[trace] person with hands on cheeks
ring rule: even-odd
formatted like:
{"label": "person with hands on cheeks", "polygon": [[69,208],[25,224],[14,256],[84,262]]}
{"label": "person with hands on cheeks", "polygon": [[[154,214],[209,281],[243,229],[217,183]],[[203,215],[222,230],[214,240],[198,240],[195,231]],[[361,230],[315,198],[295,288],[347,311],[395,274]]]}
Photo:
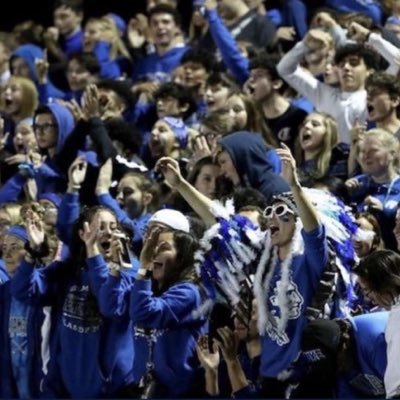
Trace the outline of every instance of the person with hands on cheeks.
{"label": "person with hands on cheeks", "polygon": [[202,303],[200,289],[195,282],[194,254],[197,249],[197,240],[189,233],[176,230],[172,231],[153,226],[146,239],[140,257],[140,267],[130,294],[130,313],[134,328],[135,357],[134,366],[135,382],[147,393],[151,385],[154,391],[152,396],[165,398],[188,397],[198,395],[198,380],[201,376],[200,367],[195,356],[197,339],[206,332],[207,322],[204,317],[197,317],[194,312]]}
{"label": "person with hands on cheeks", "polygon": [[112,163],[110,158],[100,169],[96,187],[96,194],[98,203],[110,207],[116,214],[119,222],[123,225],[129,227],[133,232],[132,242],[137,248],[141,247],[144,231],[150,218],[155,208],[154,204],[157,200],[157,186],[143,174],[139,172],[127,172],[119,182],[117,189],[117,195],[115,199],[108,193],[112,183]]}
{"label": "person with hands on cheeks", "polygon": [[44,243],[44,231],[42,226],[29,224],[36,229],[32,244],[33,250],[25,258],[17,272],[12,288],[13,295],[18,298],[28,298],[41,304],[52,305],[56,323],[55,329],[57,333],[50,345],[50,357],[48,373],[43,381],[43,393],[53,397],[93,398],[103,396],[116,396],[132,384],[133,347],[128,318],[124,321],[105,317],[99,309],[99,292],[109,273],[109,265],[112,256],[111,247],[113,232],[119,228],[113,211],[101,206],[83,209],[73,227],[70,242],[70,258],[54,262],[43,268],[35,269],[36,264],[34,259]]}
{"label": "person with hands on cheeks", "polygon": [[395,217],[400,197],[400,180],[397,171],[399,163],[398,155],[399,151],[399,143],[397,138],[390,133],[380,129],[375,129],[365,132],[359,144],[359,154],[358,159],[363,173],[348,180],[345,183],[350,195],[350,199],[357,204],[358,211],[369,211],[373,213],[377,219],[382,230],[382,237],[387,249],[396,249],[395,239],[392,231],[395,225]]}

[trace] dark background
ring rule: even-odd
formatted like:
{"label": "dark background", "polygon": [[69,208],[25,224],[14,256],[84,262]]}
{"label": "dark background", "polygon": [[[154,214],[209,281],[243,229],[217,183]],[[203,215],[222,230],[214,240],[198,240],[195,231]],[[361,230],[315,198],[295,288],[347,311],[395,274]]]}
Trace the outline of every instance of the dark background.
{"label": "dark background", "polygon": [[[12,30],[13,26],[18,23],[26,20],[31,19],[46,26],[52,25],[52,8],[55,0],[2,0],[0,18],[0,31],[8,31]],[[85,16],[100,16],[108,12],[115,12],[121,15],[127,22],[136,12],[144,12],[145,6],[145,0],[84,0]],[[191,0],[181,0],[179,8],[183,16],[190,12]],[[188,18],[182,18],[183,22],[187,22]]]}

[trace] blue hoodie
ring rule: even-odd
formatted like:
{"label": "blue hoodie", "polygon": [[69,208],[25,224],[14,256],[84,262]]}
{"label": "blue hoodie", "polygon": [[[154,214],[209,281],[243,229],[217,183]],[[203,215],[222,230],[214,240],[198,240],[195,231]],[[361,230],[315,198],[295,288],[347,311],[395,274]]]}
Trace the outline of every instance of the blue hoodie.
{"label": "blue hoodie", "polygon": [[65,107],[57,103],[50,103],[46,105],[55,118],[57,125],[57,141],[55,155],[54,159],[47,157],[45,161],[38,170],[36,176],[35,176],[39,194],[47,192],[61,193],[61,192],[65,191],[66,181],[66,177],[62,176],[55,160],[57,155],[63,147],[67,138],[71,133],[76,125],[72,113]]}
{"label": "blue hoodie", "polygon": [[68,57],[76,53],[80,53],[83,52],[83,40],[84,34],[82,29],[79,29],[78,31],[71,35],[67,37],[65,36],[60,37],[60,44],[63,51]]}
{"label": "blue hoodie", "polygon": [[202,303],[198,287],[190,282],[180,282],[172,286],[158,297],[154,296],[151,287],[151,280],[137,280],[133,285],[131,293],[130,315],[134,326],[135,355],[134,370],[135,381],[138,383],[146,371],[146,363],[148,359],[148,340],[143,334],[143,329],[151,330],[154,341],[153,351],[154,373],[157,381],[164,390],[156,387],[156,395],[164,397],[179,397],[188,393],[196,384],[196,380],[200,371],[196,357],[196,342],[200,335],[205,333],[206,323],[205,319],[194,319],[192,314]]}
{"label": "blue hoodie", "polygon": [[[100,255],[86,260],[84,269],[79,269],[68,260],[64,262],[54,262],[45,268],[35,269],[33,264],[23,261],[15,275],[15,283],[13,287],[13,294],[19,295],[27,294],[33,300],[40,301],[44,304],[52,305],[56,320],[56,331],[51,344],[49,368],[44,381],[44,392],[46,396],[66,398],[95,398],[113,395],[122,386],[131,383],[132,377],[132,362],[133,354],[129,352],[129,346],[124,346],[125,353],[121,353],[121,349],[115,348],[116,344],[121,345],[121,326],[125,327],[125,323],[104,318],[100,312],[96,295],[99,285],[99,280],[92,275],[97,268],[104,269],[101,265],[104,261]],[[125,334],[124,338],[129,342],[133,338],[122,330]]]}
{"label": "blue hoodie", "polygon": [[[259,191],[268,199],[277,194],[289,191],[289,187],[282,177],[273,172],[274,168],[267,160],[267,149],[261,134],[244,131],[240,131],[226,136],[218,141],[224,150],[228,152],[239,176],[241,181],[240,184],[245,187],[251,187]],[[268,151],[274,151],[273,149]]]}
{"label": "blue hoodie", "polygon": [[[33,303],[30,303],[26,295],[22,293],[22,297],[17,298],[11,295],[11,287],[15,278],[0,286],[0,371],[0,398],[27,398],[25,396],[37,398],[39,394],[40,383],[43,376],[42,371],[41,347],[42,341],[42,328],[44,327],[45,315],[41,306]],[[23,343],[23,335],[26,334],[26,339],[24,351],[14,357],[11,354],[12,347],[10,335],[18,335],[18,349]],[[16,363],[16,356],[21,357],[19,362],[27,366],[24,374],[20,372],[24,369],[19,370],[20,375],[17,381],[13,368],[13,357]],[[24,390],[25,393],[20,393],[19,390]],[[46,325],[48,329],[51,326]]]}
{"label": "blue hoodie", "polygon": [[351,319],[355,339],[357,358],[357,368],[348,372],[340,377],[338,384],[338,398],[367,398],[384,397],[385,393],[384,384],[384,375],[387,363],[386,351],[387,347],[385,339],[385,333],[389,312],[376,312],[358,316]]}
{"label": "blue hoodie", "polygon": [[[15,58],[22,58],[28,66],[30,74],[30,79],[39,87],[35,63],[35,59],[43,59],[44,55],[43,50],[39,47],[35,45],[31,44],[26,44],[18,47],[12,52],[10,59],[10,63]],[[63,92],[50,83],[47,86],[47,95],[52,98],[63,98],[64,94]],[[47,102],[47,98],[42,98],[40,95],[40,89],[39,92],[39,100],[41,104]]]}

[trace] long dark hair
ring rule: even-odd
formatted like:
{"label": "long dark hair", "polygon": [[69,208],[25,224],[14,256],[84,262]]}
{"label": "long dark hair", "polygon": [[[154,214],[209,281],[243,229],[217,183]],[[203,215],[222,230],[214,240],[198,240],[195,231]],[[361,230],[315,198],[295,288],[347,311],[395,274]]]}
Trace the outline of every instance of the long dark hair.
{"label": "long dark hair", "polygon": [[106,211],[110,213],[116,217],[114,212],[109,208],[105,206],[99,205],[89,207],[83,207],[79,215],[78,219],[74,222],[71,233],[70,248],[70,252],[69,261],[71,265],[71,273],[77,273],[81,267],[85,265],[85,261],[87,257],[85,244],[80,237],[79,232],[84,229],[84,223],[87,222],[91,223],[94,217],[98,212],[102,211]]}
{"label": "long dark hair", "polygon": [[178,282],[197,282],[197,278],[194,266],[195,260],[194,256],[199,245],[197,239],[192,234],[181,231],[173,231],[173,238],[177,252],[175,265],[171,271],[169,271],[168,276],[161,288],[157,291],[159,295]]}
{"label": "long dark hair", "polygon": [[400,255],[391,250],[376,250],[360,261],[359,265],[353,269],[354,273],[366,281],[370,290],[380,295],[389,295],[393,302],[398,295],[400,295]]}

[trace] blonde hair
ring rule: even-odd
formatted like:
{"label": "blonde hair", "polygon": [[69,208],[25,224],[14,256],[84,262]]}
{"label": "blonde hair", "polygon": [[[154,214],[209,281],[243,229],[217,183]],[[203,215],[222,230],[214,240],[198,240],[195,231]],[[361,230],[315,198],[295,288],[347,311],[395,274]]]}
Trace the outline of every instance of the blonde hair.
{"label": "blonde hair", "polygon": [[[22,120],[26,118],[32,118],[36,109],[38,106],[39,102],[37,89],[33,81],[27,78],[15,76],[11,76],[6,84],[3,89],[4,92],[9,86],[15,84],[21,87],[23,101],[21,103],[18,119]],[[4,107],[4,104],[1,105]]]}
{"label": "blonde hair", "polygon": [[21,225],[22,223],[22,219],[20,213],[21,205],[16,203],[5,203],[0,206],[0,210],[1,210],[7,213],[10,218],[10,224],[13,225]]}
{"label": "blonde hair", "polygon": [[[311,115],[315,114],[321,116],[323,119],[323,124],[325,128],[325,133],[323,139],[322,145],[318,153],[315,157],[316,167],[312,174],[313,178],[321,178],[325,176],[328,172],[330,165],[332,153],[332,149],[337,145],[339,136],[338,135],[338,128],[336,120],[329,114],[321,112],[313,112],[308,115],[306,119]],[[296,141],[295,149],[295,153],[296,159],[299,164],[303,161],[304,154],[301,148],[298,137]]]}
{"label": "blonde hair", "polygon": [[111,47],[110,52],[110,59],[114,61],[117,57],[122,56],[126,58],[131,59],[130,55],[119,34],[118,28],[113,20],[110,16],[104,16],[99,18],[89,18],[86,23],[86,27],[91,24],[95,25],[96,24],[100,27],[101,33],[101,40],[104,40],[110,43]]}
{"label": "blonde hair", "polygon": [[368,131],[363,135],[362,140],[363,141],[369,138],[376,139],[382,144],[384,148],[392,154],[393,158],[392,164],[395,170],[398,172],[400,168],[400,158],[399,154],[400,148],[400,143],[396,136],[389,132],[383,129],[375,128]]}

